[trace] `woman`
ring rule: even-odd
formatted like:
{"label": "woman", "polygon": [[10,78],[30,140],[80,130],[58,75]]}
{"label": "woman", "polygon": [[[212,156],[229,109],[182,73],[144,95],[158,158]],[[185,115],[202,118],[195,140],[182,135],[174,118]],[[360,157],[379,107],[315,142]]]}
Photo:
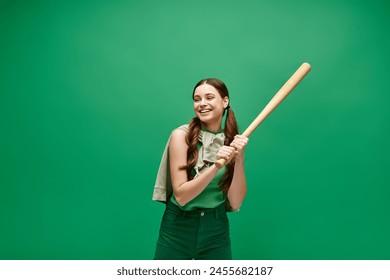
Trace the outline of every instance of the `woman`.
{"label": "woman", "polygon": [[[238,134],[237,123],[233,112],[229,105],[229,98],[228,89],[222,81],[214,78],[200,80],[193,89],[193,97],[195,117],[191,121],[189,125],[183,125],[172,132],[163,156],[156,182],[153,199],[166,202],[167,206],[163,216],[156,248],[154,259],[232,259],[229,227],[229,222],[225,211],[237,211],[242,203],[246,194],[246,180],[244,170],[244,153],[248,138]],[[227,159],[227,164],[220,169],[213,163],[221,158]]]}

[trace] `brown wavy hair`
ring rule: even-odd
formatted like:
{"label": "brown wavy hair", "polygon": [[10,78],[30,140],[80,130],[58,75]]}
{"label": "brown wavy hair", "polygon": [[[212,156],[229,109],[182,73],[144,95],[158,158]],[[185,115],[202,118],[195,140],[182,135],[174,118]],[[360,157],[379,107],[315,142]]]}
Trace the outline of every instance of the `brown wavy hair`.
{"label": "brown wavy hair", "polygon": [[[182,167],[183,170],[184,168],[187,172],[188,181],[189,180],[193,179],[192,170],[196,163],[198,158],[198,152],[199,134],[201,130],[201,123],[198,117],[194,117],[189,124],[189,131],[187,135],[186,140],[188,146],[187,157],[187,165]],[[223,114],[227,114],[224,128],[225,140],[224,145],[229,145],[233,140],[235,135],[239,133],[237,124],[234,112],[230,107],[230,105],[228,105]],[[192,98],[194,99],[194,94],[197,87],[203,84],[207,84],[212,86],[215,88],[222,98],[229,97],[229,93],[227,88],[225,84],[221,80],[214,78],[206,78],[208,79],[203,79],[196,84],[193,90]],[[232,181],[234,170],[234,165],[235,161],[233,158],[226,166],[226,170],[224,174],[219,182],[219,187],[226,193]]]}

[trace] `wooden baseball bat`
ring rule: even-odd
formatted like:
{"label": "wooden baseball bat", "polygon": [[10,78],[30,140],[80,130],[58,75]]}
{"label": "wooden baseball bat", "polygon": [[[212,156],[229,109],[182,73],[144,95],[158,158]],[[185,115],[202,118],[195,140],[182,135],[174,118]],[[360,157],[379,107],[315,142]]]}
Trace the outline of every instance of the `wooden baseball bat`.
{"label": "wooden baseball bat", "polygon": [[[306,75],[311,69],[311,65],[308,63],[303,63],[296,71],[287,81],[274,96],[266,106],[249,126],[242,134],[242,135],[248,138],[251,134],[266,118],[288,95],[299,83]],[[220,159],[214,163],[218,168],[222,168],[226,163],[226,159]]]}

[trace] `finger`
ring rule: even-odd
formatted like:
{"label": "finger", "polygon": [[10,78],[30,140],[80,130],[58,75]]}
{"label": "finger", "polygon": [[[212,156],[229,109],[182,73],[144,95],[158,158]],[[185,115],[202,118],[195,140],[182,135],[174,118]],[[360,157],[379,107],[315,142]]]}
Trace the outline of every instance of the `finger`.
{"label": "finger", "polygon": [[231,143],[231,147],[232,147],[236,150],[240,148],[240,145],[236,143]]}
{"label": "finger", "polygon": [[230,161],[233,156],[234,156],[235,152],[234,148],[233,150],[224,151],[219,154],[219,157],[226,159],[228,161]]}
{"label": "finger", "polygon": [[231,156],[232,152],[231,150],[221,150],[218,154],[219,156],[225,158],[229,158]]}
{"label": "finger", "polygon": [[233,152],[234,150],[234,148],[233,147],[229,147],[227,146],[219,151],[223,152],[221,153],[228,153],[229,154]]}
{"label": "finger", "polygon": [[246,137],[241,135],[236,135],[233,141],[233,142],[236,141],[243,143],[247,143],[249,139],[249,138]]}
{"label": "finger", "polygon": [[234,139],[231,143],[237,143],[241,145],[246,144],[247,143],[247,139],[239,138]]}
{"label": "finger", "polygon": [[231,147],[234,147],[236,149],[242,149],[245,145],[245,143],[243,142],[237,142],[239,141],[231,143]]}
{"label": "finger", "polygon": [[246,146],[247,145],[247,141],[243,140],[237,140],[233,142],[232,141],[231,146],[235,147],[239,147],[242,148]]}

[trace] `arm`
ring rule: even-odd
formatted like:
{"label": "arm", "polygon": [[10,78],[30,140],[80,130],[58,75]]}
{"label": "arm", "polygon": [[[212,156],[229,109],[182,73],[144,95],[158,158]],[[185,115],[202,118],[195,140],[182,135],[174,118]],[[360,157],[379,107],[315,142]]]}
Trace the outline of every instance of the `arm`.
{"label": "arm", "polygon": [[185,140],[186,134],[184,130],[177,129],[172,132],[169,145],[170,165],[170,171],[173,190],[175,198],[179,205],[183,206],[200,194],[203,191],[216,175],[219,169],[214,164],[204,172],[192,180],[188,181],[186,170],[180,170],[180,167],[187,164],[187,154],[188,146]]}
{"label": "arm", "polygon": [[230,187],[227,194],[228,199],[230,204],[233,209],[238,209],[241,205],[246,195],[247,189],[246,179],[244,165],[244,154],[245,148],[248,142],[248,138],[240,135],[237,135],[233,141],[230,146],[235,148],[237,154],[235,160],[234,173]]}

